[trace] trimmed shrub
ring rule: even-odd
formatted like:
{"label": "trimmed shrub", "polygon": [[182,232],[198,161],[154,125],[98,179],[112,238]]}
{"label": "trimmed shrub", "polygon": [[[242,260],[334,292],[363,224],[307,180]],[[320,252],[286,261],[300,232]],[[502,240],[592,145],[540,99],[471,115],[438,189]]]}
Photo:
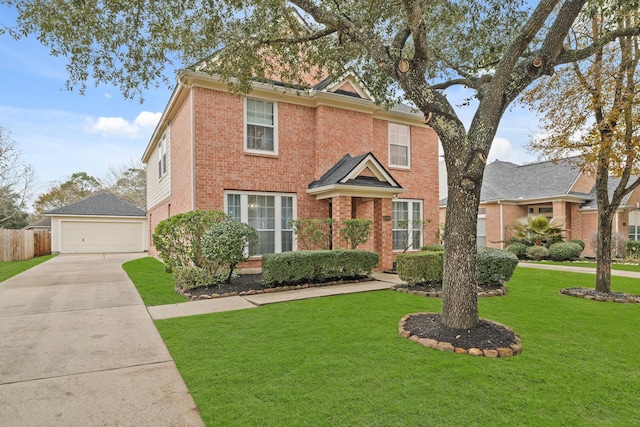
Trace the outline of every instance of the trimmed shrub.
{"label": "trimmed shrub", "polygon": [[201,240],[204,234],[212,224],[225,220],[226,214],[216,211],[195,210],[174,215],[158,223],[152,237],[153,243],[164,263],[165,271],[172,272],[175,267],[193,265],[206,268],[210,267],[208,261],[202,256],[201,247]]}
{"label": "trimmed shrub", "polygon": [[188,290],[220,283],[221,283],[224,277],[217,277],[212,273],[208,269],[194,266],[178,266],[174,268],[173,274],[175,286],[183,290]]}
{"label": "trimmed shrub", "polygon": [[547,257],[548,255],[548,250],[546,247],[542,246],[535,245],[527,248],[526,255],[526,257],[532,260],[539,261]]}
{"label": "trimmed shrub", "polygon": [[355,218],[342,221],[342,226],[339,231],[341,237],[351,249],[356,249],[356,247],[367,242],[371,236],[373,221],[369,219],[363,219]]}
{"label": "trimmed shrub", "polygon": [[513,243],[506,247],[505,250],[509,252],[514,254],[519,259],[525,259],[526,257],[526,252],[529,246],[526,245],[522,243]]}
{"label": "trimmed shrub", "polygon": [[518,264],[518,257],[512,253],[505,250],[483,247],[479,247],[477,255],[477,269],[476,273],[477,279],[479,285],[500,285],[510,280]]}
{"label": "trimmed shrub", "polygon": [[567,243],[556,243],[550,246],[548,253],[548,258],[554,261],[570,261],[578,259],[582,251],[582,247],[576,243],[565,242]]}
{"label": "trimmed shrub", "polygon": [[217,272],[218,268],[223,267],[228,271],[226,282],[230,282],[232,276],[237,264],[248,259],[248,248],[258,242],[258,236],[256,230],[249,225],[232,220],[228,220],[212,224],[208,231],[204,235],[201,242],[203,255],[211,265],[212,272]]}
{"label": "trimmed shrub", "polygon": [[328,219],[305,219],[291,220],[291,226],[296,236],[299,249],[308,250],[329,250],[331,243],[331,228],[333,223],[332,219],[326,218]]}
{"label": "trimmed shrub", "polygon": [[444,245],[442,244],[431,244],[429,245],[428,245],[421,247],[421,251],[430,251],[443,252],[444,250]]}
{"label": "trimmed shrub", "polygon": [[640,241],[636,240],[628,240],[626,243],[626,256],[629,258],[640,258]]}
{"label": "trimmed shrub", "polygon": [[443,278],[443,267],[444,251],[421,251],[421,252],[405,254],[398,254],[396,257],[396,269],[400,279],[406,282],[410,285],[425,283],[441,283]]}
{"label": "trimmed shrub", "polygon": [[579,239],[573,239],[571,240],[570,240],[566,243],[573,243],[577,244],[581,246],[582,250],[584,250],[586,245],[585,242]]}
{"label": "trimmed shrub", "polygon": [[373,252],[356,250],[320,250],[318,251],[301,251],[267,254],[263,255],[262,264],[263,282],[267,285],[273,285],[320,282],[331,280],[340,280],[346,278],[368,275],[379,262],[379,255]]}

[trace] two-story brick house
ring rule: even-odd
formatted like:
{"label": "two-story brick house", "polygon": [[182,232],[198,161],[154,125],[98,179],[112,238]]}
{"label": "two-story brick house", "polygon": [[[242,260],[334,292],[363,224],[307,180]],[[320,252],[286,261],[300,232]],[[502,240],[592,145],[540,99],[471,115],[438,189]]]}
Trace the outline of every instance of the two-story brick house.
{"label": "two-story brick house", "polygon": [[[372,238],[362,247],[381,254],[380,270],[389,268],[401,243],[398,219],[431,221],[412,248],[437,241],[438,219],[438,139],[436,133],[423,122],[423,117],[402,104],[389,110],[375,104],[368,92],[353,74],[348,73],[338,80],[325,80],[304,91],[285,90],[281,85],[256,83],[250,94],[243,96],[230,92],[226,84],[208,74],[183,70],[178,77],[178,83],[143,156],[143,162],[147,164],[147,177],[150,254],[156,253],[150,238],[158,222],[174,214],[197,209],[219,210],[255,227],[261,240],[253,252],[259,254],[296,250],[296,240],[291,228],[290,219],[333,218],[338,228],[342,219],[367,218],[374,222]],[[332,247],[345,247],[335,232]]]}

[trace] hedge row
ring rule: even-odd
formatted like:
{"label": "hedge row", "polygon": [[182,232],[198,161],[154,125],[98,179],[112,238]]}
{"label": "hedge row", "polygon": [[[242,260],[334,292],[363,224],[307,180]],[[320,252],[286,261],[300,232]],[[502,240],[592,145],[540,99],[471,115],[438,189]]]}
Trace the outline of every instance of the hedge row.
{"label": "hedge row", "polygon": [[313,283],[368,275],[379,262],[379,255],[373,252],[357,250],[306,250],[290,252],[267,254],[263,255],[262,264],[263,284],[268,285],[294,284],[304,282]]}
{"label": "hedge row", "polygon": [[[410,254],[398,254],[396,260],[396,267],[400,279],[411,285],[426,283],[441,283],[443,276],[443,267],[444,253],[439,251],[426,251]],[[518,264],[518,258],[513,254],[509,252],[491,248],[480,247],[478,250],[476,276],[479,285],[500,285],[510,280]]]}

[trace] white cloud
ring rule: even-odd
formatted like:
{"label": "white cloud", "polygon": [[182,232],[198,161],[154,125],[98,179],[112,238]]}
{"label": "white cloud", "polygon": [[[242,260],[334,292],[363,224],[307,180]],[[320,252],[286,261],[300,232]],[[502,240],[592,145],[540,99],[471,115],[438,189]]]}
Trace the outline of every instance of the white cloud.
{"label": "white cloud", "polygon": [[109,93],[108,92],[104,94],[105,99],[111,99],[114,97]]}
{"label": "white cloud", "polygon": [[136,118],[132,123],[121,117],[99,117],[96,119],[88,118],[85,127],[85,131],[89,133],[98,133],[104,136],[115,136],[133,139],[141,138],[148,134],[150,129],[154,128],[161,117],[161,113],[155,113],[143,111]]}
{"label": "white cloud", "polygon": [[525,151],[522,146],[514,147],[508,139],[502,138],[495,138],[493,142],[489,153],[488,160],[490,162],[498,160],[520,164],[531,162],[536,160],[535,156]]}

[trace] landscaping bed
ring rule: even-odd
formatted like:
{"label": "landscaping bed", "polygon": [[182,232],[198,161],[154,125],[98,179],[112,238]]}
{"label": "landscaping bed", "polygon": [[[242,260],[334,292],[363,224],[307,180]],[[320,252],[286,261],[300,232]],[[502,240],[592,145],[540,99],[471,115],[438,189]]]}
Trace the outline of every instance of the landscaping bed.
{"label": "landscaping bed", "polygon": [[640,296],[622,292],[610,292],[606,293],[597,291],[593,288],[566,288],[560,290],[560,293],[566,295],[601,302],[629,303],[634,304],[640,303]]}

